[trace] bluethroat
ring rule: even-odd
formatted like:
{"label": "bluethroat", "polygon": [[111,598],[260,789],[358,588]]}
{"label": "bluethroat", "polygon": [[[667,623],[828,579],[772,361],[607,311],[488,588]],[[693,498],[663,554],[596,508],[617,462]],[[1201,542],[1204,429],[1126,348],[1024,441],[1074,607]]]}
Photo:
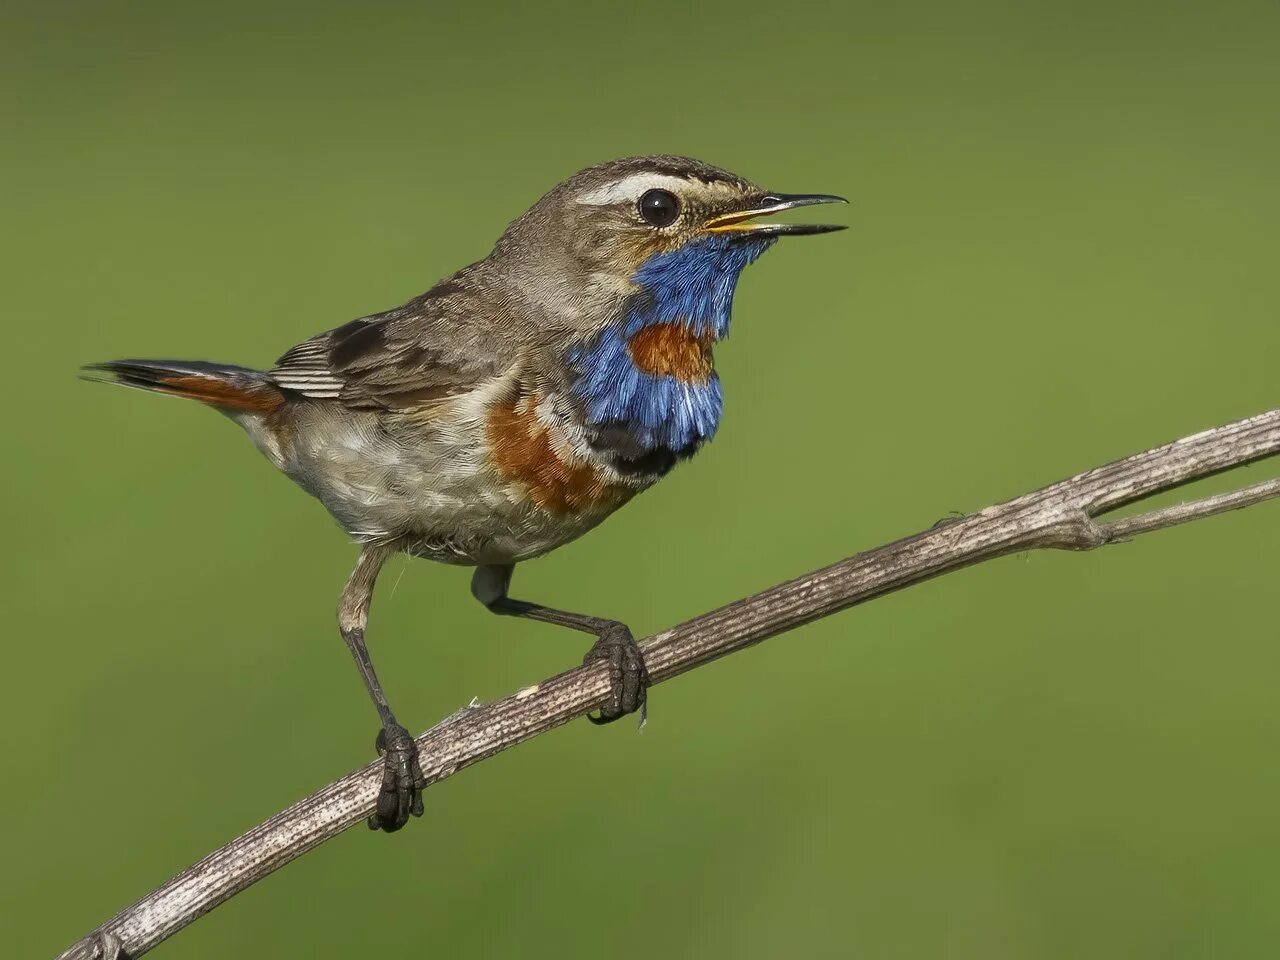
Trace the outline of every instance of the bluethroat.
{"label": "bluethroat", "polygon": [[85,367],[88,377],[204,402],[240,425],[267,459],[323,504],[361,550],[338,606],[339,628],[381,719],[376,745],[384,760],[384,775],[370,827],[393,832],[421,813],[423,778],[415,744],[387,702],[366,646],[365,633],[375,581],[386,560],[396,552],[476,568],[470,587],[489,611],[561,625],[596,637],[583,662],[607,661],[613,673],[611,701],[590,719],[600,724],[645,708],[647,678],[644,661],[628,627],[617,621],[552,608],[508,596],[514,566],[580,537],[711,440],[722,418],[722,387],[713,365],[713,346],[727,334],[737,279],[778,237],[824,233],[841,226],[758,221],[759,217],[809,205],[844,202],[833,195],[772,193],[722,169],[689,158],[644,155],[591,166],[559,184],[506,228],[491,253],[399,307],[351,321],[288,350],[270,371],[200,361],[120,360]]}

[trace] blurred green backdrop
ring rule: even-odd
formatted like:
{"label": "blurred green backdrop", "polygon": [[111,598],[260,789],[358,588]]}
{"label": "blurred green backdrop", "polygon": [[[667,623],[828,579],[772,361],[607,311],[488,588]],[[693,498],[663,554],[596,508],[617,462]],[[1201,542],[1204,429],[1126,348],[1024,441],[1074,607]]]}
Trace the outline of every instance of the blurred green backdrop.
{"label": "blurred green backdrop", "polygon": [[[374,720],[331,615],[355,553],[317,505],[271,469],[232,425],[196,406],[76,382],[77,363],[128,354],[264,363],[309,334],[402,301],[485,251],[503,226],[556,180],[593,161],[637,152],[687,152],[781,189],[850,195],[850,232],[778,248],[744,276],[732,340],[718,356],[730,403],[725,428],[710,450],[577,545],[521,569],[521,594],[625,618],[644,634],[792,575],[1098,463],[1280,403],[1276,222],[1280,219],[1280,10],[1273,3],[657,3],[609,5],[6,3],[3,17],[6,532],[0,929],[8,956],[47,956],[230,837],[370,756]],[[1280,510],[1267,505],[1097,553],[1010,558],[928,584],[776,640],[658,689],[646,732],[574,724],[429,791],[426,816],[394,840],[353,830],[224,906],[159,949],[164,958],[454,956],[1051,958],[1273,956],[1280,931],[1280,791],[1275,596]],[[577,661],[582,644],[551,629],[488,617],[466,594],[467,571],[401,561],[379,590],[371,645],[402,718],[419,730],[476,696],[490,699]]]}

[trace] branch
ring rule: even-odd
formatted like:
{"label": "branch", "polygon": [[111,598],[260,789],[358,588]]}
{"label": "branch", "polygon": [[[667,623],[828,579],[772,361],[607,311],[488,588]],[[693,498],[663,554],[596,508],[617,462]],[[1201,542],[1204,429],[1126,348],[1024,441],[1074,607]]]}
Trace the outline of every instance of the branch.
{"label": "branch", "polygon": [[[1105,523],[1095,517],[1201,478],[1280,453],[1280,408],[1102,466],[1008,502],[943,523],[921,533],[852,557],[720,608],[645,639],[641,646],[653,684],[661,683],[715,659],[849,607],[957,569],[1011,553],[1041,548],[1085,550],[1280,496],[1280,480],[1270,480],[1236,491]],[[365,818],[372,810],[382,769],[377,760],[318,791],[204,858],[70,947],[58,960],[110,960],[138,957],[235,894]],[[464,708],[417,738],[427,784],[437,783],[464,768],[602,706],[610,694],[607,666],[597,664],[570,670],[492,703]]]}

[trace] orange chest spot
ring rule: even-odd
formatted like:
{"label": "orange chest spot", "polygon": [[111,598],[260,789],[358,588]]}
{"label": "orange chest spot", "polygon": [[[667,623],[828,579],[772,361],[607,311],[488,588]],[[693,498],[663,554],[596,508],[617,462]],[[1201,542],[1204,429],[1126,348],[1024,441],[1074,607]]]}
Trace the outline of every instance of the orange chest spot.
{"label": "orange chest spot", "polygon": [[535,503],[551,512],[565,514],[594,508],[613,509],[625,502],[632,495],[629,489],[607,483],[593,466],[554,444],[548,428],[538,417],[535,398],[526,398],[515,403],[500,403],[491,408],[486,426],[487,437],[494,465],[503,479],[520,484]]}
{"label": "orange chest spot", "polygon": [[682,382],[703,382],[713,373],[712,343],[710,335],[696,335],[680,323],[659,323],[643,327],[628,339],[628,352],[637,369],[654,376],[670,376]]}

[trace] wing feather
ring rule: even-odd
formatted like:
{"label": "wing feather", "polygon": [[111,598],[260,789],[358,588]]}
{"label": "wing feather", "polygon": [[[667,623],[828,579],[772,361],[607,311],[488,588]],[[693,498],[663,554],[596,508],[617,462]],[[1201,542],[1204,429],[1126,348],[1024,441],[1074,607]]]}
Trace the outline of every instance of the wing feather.
{"label": "wing feather", "polygon": [[284,354],[268,374],[281,387],[310,398],[335,399],[352,408],[415,409],[464,393],[509,368],[518,352],[509,337],[503,337],[493,318],[471,301],[457,281],[446,281],[402,307],[380,314],[360,318],[297,345]]}

